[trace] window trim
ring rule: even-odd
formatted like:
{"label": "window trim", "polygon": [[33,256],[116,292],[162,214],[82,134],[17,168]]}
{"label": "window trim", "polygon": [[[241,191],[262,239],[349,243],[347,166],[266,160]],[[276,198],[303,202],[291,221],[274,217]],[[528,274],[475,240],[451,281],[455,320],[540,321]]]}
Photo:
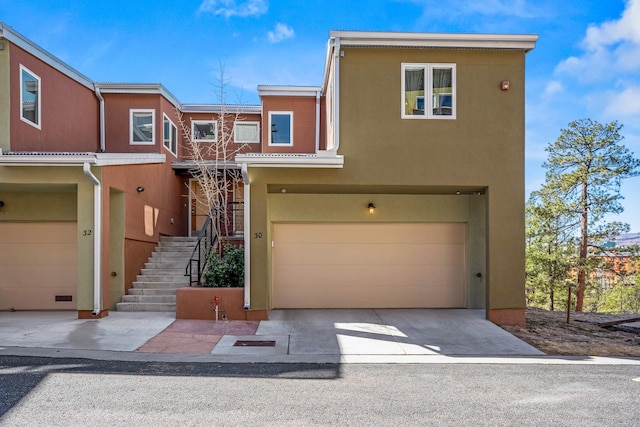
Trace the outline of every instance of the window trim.
{"label": "window trim", "polygon": [[[178,134],[177,127],[165,113],[163,113],[163,144],[165,148],[169,151],[177,158],[178,144]],[[169,126],[169,138],[167,138],[166,130],[164,125],[168,122]],[[171,141],[172,135],[175,135],[175,140]]]}
{"label": "window trim", "polygon": [[[258,121],[239,121],[241,120],[234,122],[234,143],[259,144],[260,142],[260,122]],[[243,141],[238,139],[237,130],[237,126],[240,125],[244,125],[242,124],[251,125],[256,125],[257,130],[256,131],[256,140],[254,141]]]}
{"label": "window trim", "polygon": [[[292,147],[294,144],[294,111],[269,111],[268,120],[268,146],[279,147]],[[273,143],[272,138],[272,131],[271,133],[272,125],[272,115],[289,115],[290,119],[290,132],[289,143]]]}
{"label": "window trim", "polygon": [[[401,63],[401,119],[419,119],[442,120],[455,120],[457,115],[457,94],[456,71],[456,63]],[[422,68],[425,74],[424,85],[425,85],[424,104],[426,114],[422,115],[414,115],[406,114],[405,109],[406,85],[405,81],[406,77],[406,68]],[[451,92],[452,106],[450,115],[439,115],[433,114],[435,94],[433,92],[433,71],[436,69],[451,69],[451,74],[452,85]]]}
{"label": "window trim", "polygon": [[[41,78],[36,74],[26,67],[20,63],[19,67],[20,83],[20,100],[19,104],[20,112],[19,111],[20,120],[40,130],[41,130],[41,119],[42,101],[41,82]],[[34,123],[34,122],[24,116],[23,104],[23,88],[24,84],[23,77],[23,72],[27,73],[37,81],[37,94],[36,98],[37,110],[37,115],[36,119],[38,121]]]}
{"label": "window trim", "polygon": [[[130,109],[130,145],[155,145],[156,134],[155,123],[155,109]],[[134,117],[135,113],[151,113],[151,128],[152,130],[151,141],[134,141]]]}
{"label": "window trim", "polygon": [[[199,142],[214,143],[218,141],[218,121],[215,119],[204,120],[200,119],[191,119],[191,136],[192,142]],[[195,136],[195,124],[203,124],[205,123],[213,123],[214,127],[214,139],[197,139]]]}

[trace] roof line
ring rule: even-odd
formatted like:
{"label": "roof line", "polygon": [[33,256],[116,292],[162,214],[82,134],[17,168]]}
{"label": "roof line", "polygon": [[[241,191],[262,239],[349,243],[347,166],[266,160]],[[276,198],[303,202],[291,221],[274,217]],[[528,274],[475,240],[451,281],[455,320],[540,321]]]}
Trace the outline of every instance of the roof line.
{"label": "roof line", "polygon": [[11,27],[0,21],[0,38],[3,38],[41,60],[55,69],[80,83],[90,89],[94,90],[93,81],[89,78],[72,67],[59,59],[49,52],[35,43],[31,41]]}

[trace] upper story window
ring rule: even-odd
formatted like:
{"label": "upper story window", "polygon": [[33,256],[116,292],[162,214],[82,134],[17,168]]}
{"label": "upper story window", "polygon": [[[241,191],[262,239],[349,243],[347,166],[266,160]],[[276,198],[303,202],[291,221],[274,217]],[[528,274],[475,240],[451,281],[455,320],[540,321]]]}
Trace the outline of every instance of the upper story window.
{"label": "upper story window", "polygon": [[259,122],[245,121],[239,121],[235,122],[234,131],[234,142],[239,143],[259,143],[260,127]]}
{"label": "upper story window", "polygon": [[269,145],[276,145],[280,146],[293,145],[293,112],[277,112],[269,112]]}
{"label": "upper story window", "polygon": [[214,120],[192,120],[192,141],[197,142],[217,142],[217,122]]}
{"label": "upper story window", "polygon": [[456,64],[402,64],[402,118],[456,119]]}
{"label": "upper story window", "polygon": [[177,156],[177,141],[178,137],[176,125],[165,115],[163,115],[163,142],[165,147],[172,153]]}
{"label": "upper story window", "polygon": [[21,120],[26,122],[35,127],[41,130],[41,81],[39,77],[24,66],[20,65],[20,105],[21,111],[20,116]]}
{"label": "upper story window", "polygon": [[151,145],[155,144],[154,132],[155,126],[155,110],[132,109],[130,112],[130,145]]}

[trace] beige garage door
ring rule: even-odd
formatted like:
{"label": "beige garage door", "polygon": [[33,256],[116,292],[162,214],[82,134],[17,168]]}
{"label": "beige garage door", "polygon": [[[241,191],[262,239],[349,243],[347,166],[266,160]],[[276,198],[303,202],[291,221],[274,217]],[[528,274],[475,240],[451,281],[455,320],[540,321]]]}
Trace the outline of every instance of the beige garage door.
{"label": "beige garage door", "polygon": [[273,236],[273,283],[272,302],[273,308],[393,308],[410,307],[449,308],[466,306],[466,225],[458,223],[417,224],[274,224]]}
{"label": "beige garage door", "polygon": [[[14,223],[0,222],[0,284],[0,309],[5,310],[12,308],[19,309],[76,309],[77,259],[77,234],[75,222],[53,223]],[[56,296],[60,299],[65,300],[71,297],[71,301],[56,301]]]}

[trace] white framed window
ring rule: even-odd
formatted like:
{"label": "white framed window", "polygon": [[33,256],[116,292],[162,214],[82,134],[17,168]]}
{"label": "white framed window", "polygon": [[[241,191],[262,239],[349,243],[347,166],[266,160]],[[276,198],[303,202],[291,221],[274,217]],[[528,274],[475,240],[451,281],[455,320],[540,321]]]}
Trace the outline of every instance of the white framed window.
{"label": "white framed window", "polygon": [[402,71],[401,84],[402,90],[401,117],[411,119],[419,118],[436,119],[456,119],[456,65],[435,63],[431,64],[409,63],[403,63],[401,67]]}
{"label": "white framed window", "polygon": [[155,110],[151,109],[130,109],[130,145],[155,145]]}
{"label": "white framed window", "polygon": [[256,121],[236,121],[234,125],[234,143],[260,143],[260,123]]}
{"label": "white framed window", "polygon": [[25,122],[41,130],[41,79],[34,73],[22,65],[20,63],[20,119]]}
{"label": "white framed window", "polygon": [[192,141],[197,142],[217,142],[217,122],[214,120],[192,120]]}
{"label": "white framed window", "polygon": [[273,111],[269,113],[269,145],[278,146],[293,146],[293,112],[289,111]]}
{"label": "white framed window", "polygon": [[163,143],[166,148],[177,157],[177,143],[178,137],[177,128],[175,124],[163,113]]}

